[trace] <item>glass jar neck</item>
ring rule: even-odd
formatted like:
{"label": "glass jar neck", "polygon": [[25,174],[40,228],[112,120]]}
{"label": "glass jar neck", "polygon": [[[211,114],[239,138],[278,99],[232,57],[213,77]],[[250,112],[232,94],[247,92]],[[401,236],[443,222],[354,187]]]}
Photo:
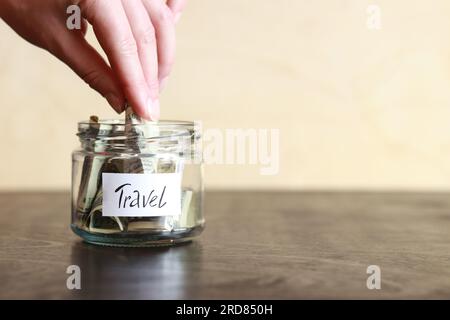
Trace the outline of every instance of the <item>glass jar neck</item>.
{"label": "glass jar neck", "polygon": [[78,131],[77,135],[80,140],[82,149],[89,152],[100,153],[123,153],[153,155],[163,153],[168,153],[190,158],[196,155],[200,150],[200,133],[199,126],[193,122],[171,121],[152,122],[144,124],[137,124],[125,125],[124,120],[104,120],[97,122],[80,122],[78,125]]}

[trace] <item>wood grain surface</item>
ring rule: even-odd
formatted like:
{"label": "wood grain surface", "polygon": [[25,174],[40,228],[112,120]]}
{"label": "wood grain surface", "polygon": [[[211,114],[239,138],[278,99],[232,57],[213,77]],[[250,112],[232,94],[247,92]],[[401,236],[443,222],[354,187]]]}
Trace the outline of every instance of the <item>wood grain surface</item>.
{"label": "wood grain surface", "polygon": [[[34,298],[47,299],[185,299],[268,299],[361,298],[366,299],[407,298],[450,298],[450,195],[442,193],[274,192],[209,192],[206,198],[206,229],[199,239],[189,244],[164,248],[109,248],[85,244],[70,231],[70,198],[68,193],[0,193],[0,299]],[[381,290],[369,290],[366,286],[367,275],[366,270],[369,265],[378,265],[381,269]],[[66,268],[70,265],[78,265],[81,269],[81,290],[68,290]]]}

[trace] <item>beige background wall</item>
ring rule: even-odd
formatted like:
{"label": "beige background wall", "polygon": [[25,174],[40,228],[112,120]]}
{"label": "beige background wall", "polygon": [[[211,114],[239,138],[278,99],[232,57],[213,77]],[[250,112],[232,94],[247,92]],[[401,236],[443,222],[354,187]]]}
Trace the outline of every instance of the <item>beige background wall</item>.
{"label": "beige background wall", "polygon": [[[279,128],[281,132],[280,173],[275,176],[260,176],[257,166],[210,166],[206,167],[207,185],[212,188],[373,188],[448,189],[450,184],[450,3],[446,0],[419,1],[403,0],[390,1],[338,0],[303,1],[299,0],[191,0],[178,27],[178,47],[177,62],[168,86],[162,97],[162,118],[203,119],[205,128]],[[76,122],[93,114],[111,118],[114,114],[105,102],[61,63],[40,49],[34,48],[17,37],[4,23],[0,23],[0,64],[1,124],[0,189],[41,189],[68,188],[70,183],[70,152],[76,145]],[[368,30],[366,8],[371,3],[379,5],[382,11],[382,29],[378,31]]]}

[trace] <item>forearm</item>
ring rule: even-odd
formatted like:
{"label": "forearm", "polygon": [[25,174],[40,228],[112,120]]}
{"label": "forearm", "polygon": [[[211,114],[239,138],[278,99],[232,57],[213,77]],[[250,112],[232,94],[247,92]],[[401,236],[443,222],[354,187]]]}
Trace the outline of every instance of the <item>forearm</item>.
{"label": "forearm", "polygon": [[0,0],[0,18],[2,18],[4,13],[4,8],[6,4],[7,0]]}
{"label": "forearm", "polygon": [[6,19],[7,14],[15,7],[17,7],[21,5],[22,4],[22,0],[0,0],[0,18],[2,19]]}

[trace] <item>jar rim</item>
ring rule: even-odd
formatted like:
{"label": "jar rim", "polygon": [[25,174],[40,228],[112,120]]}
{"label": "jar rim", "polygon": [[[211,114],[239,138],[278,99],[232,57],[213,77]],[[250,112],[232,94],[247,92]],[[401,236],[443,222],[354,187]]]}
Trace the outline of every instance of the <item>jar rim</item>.
{"label": "jar rim", "polygon": [[[192,121],[180,120],[160,120],[158,121],[147,121],[143,123],[135,124],[131,124],[131,125],[136,127],[143,126],[148,126],[148,125],[161,127],[162,126],[181,126],[179,127],[188,126],[194,126],[196,122]],[[97,124],[104,125],[109,125],[113,126],[118,125],[125,125],[125,120],[123,119],[99,119]],[[78,121],[78,125],[92,125],[92,122],[89,120]]]}
{"label": "jar rim", "polygon": [[131,124],[126,124],[124,119],[100,119],[96,122],[88,121],[82,121],[78,122],[78,131],[77,136],[82,140],[88,141],[91,140],[114,141],[116,143],[132,139],[152,139],[157,141],[191,138],[198,138],[200,133],[199,123],[191,121],[173,120],[164,120],[156,122],[151,121],[147,121],[143,123]]}

